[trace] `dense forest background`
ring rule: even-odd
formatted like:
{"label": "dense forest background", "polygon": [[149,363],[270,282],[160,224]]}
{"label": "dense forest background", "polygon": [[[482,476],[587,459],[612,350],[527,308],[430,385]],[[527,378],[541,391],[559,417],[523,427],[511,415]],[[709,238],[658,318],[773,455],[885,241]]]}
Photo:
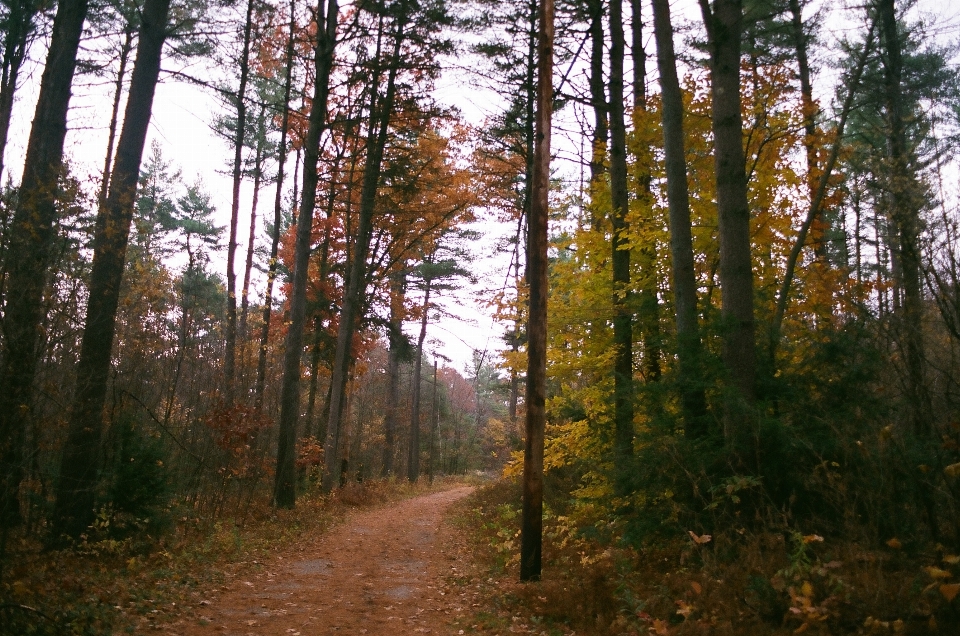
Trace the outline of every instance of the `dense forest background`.
{"label": "dense forest background", "polygon": [[[26,140],[22,172],[0,162],[4,183],[0,208],[0,560],[24,537],[40,534],[48,548],[85,542],[105,522],[120,536],[161,536],[179,519],[241,518],[260,502],[291,508],[306,489],[332,490],[350,480],[521,470],[528,328],[527,232],[534,192],[539,15],[537,2],[441,1],[300,2],[171,0],[4,0],[0,5],[0,161],[11,138]],[[877,0],[851,7],[790,0],[701,0],[698,5],[586,0],[557,2],[553,68],[554,154],[550,194],[545,465],[547,510],[592,533],[636,546],[688,532],[696,544],[772,529],[797,539],[801,561],[810,537],[842,536],[865,545],[942,554],[932,578],[948,604],[956,597],[960,543],[960,277],[958,171],[960,108],[957,15],[941,17],[912,2]],[[201,174],[182,174],[162,142],[147,143],[156,86],[160,81],[190,83],[219,104],[209,122],[231,152],[209,169],[225,175],[233,189],[216,201]],[[483,303],[504,333],[498,350],[477,350],[465,369],[431,355],[430,333],[445,316],[441,302]],[[107,130],[101,173],[92,178],[73,172],[68,141],[79,134],[72,98],[92,86],[112,97],[92,107],[98,131]],[[492,243],[503,267],[476,301],[476,250],[484,231],[507,238]],[[483,122],[437,98],[437,83],[455,77],[486,108]],[[30,130],[11,130],[14,109],[35,112]],[[23,87],[39,81],[35,104],[21,99]]]}

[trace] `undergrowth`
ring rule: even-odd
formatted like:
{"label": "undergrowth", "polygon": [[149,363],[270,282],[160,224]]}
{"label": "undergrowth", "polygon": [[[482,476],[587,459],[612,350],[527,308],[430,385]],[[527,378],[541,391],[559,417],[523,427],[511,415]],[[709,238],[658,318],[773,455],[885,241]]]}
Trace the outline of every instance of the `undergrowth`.
{"label": "undergrowth", "polygon": [[289,547],[306,535],[315,536],[324,532],[350,509],[370,507],[448,486],[447,480],[437,479],[432,486],[422,482],[414,486],[403,480],[351,482],[327,497],[314,490],[300,497],[294,510],[274,509],[264,502],[250,510],[240,511],[235,519],[226,516],[211,524],[183,509],[172,508],[170,512],[179,515],[175,523],[156,539],[111,528],[120,516],[109,509],[103,509],[81,542],[66,549],[46,550],[38,535],[11,537],[8,541],[5,566],[0,584],[0,634],[13,636],[42,635],[90,635],[134,633],[175,621],[195,608],[209,589],[222,585],[239,573],[257,568],[274,553]]}
{"label": "undergrowth", "polygon": [[522,584],[518,581],[520,487],[513,479],[479,489],[464,506],[464,523],[473,529],[474,550],[496,583],[488,587],[487,609],[476,617],[475,631],[505,633],[519,630],[537,634],[772,635],[796,633],[829,634],[960,634],[960,557],[939,545],[908,549],[895,538],[878,547],[840,537],[737,527],[712,535],[683,531],[648,534],[642,542],[626,542],[630,513],[616,515],[598,506],[585,505],[556,514],[562,502],[546,497],[542,581]]}

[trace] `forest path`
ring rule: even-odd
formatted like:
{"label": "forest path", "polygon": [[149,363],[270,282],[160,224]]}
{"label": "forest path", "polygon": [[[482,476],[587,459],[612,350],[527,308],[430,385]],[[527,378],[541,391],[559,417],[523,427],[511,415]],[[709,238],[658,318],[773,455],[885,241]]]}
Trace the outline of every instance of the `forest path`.
{"label": "forest path", "polygon": [[293,636],[368,634],[375,636],[464,633],[452,621],[470,614],[470,602],[450,584],[462,569],[463,540],[443,517],[451,505],[471,493],[474,487],[462,486],[444,491],[420,496],[372,510],[357,511],[322,536],[305,536],[292,548],[262,564],[261,570],[229,582],[221,589],[219,597],[203,601],[193,618],[167,626],[167,632],[186,635]]}

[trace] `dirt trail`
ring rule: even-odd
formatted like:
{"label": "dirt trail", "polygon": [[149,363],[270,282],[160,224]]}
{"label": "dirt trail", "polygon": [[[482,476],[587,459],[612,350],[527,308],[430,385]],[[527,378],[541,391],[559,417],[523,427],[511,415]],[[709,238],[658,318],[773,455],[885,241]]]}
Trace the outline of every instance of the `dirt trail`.
{"label": "dirt trail", "polygon": [[425,495],[374,510],[352,513],[344,522],[318,538],[305,537],[295,550],[264,564],[260,572],[239,577],[225,585],[218,596],[204,600],[193,618],[172,627],[174,633],[190,636],[217,634],[244,636],[251,635],[306,636],[334,634],[369,634],[373,636],[464,633],[452,623],[457,617],[467,615],[471,607],[464,595],[447,589],[448,580],[459,575],[461,550],[454,546],[455,530],[442,519],[451,504],[472,492],[472,487],[460,487],[446,491]]}

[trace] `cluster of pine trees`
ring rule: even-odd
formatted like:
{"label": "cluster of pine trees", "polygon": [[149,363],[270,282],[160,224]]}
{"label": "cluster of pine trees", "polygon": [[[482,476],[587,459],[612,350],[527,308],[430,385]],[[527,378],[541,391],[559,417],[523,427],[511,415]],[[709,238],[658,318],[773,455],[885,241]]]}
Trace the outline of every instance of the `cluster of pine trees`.
{"label": "cluster of pine trees", "polygon": [[[442,56],[452,51],[450,7],[442,2],[337,3],[265,2],[212,3],[176,0],[47,2],[13,0],[2,4],[4,122],[9,122],[24,65],[45,56],[33,123],[29,135],[22,179],[4,189],[0,251],[2,306],[0,425],[2,520],[4,532],[42,529],[52,542],[80,538],[104,515],[126,531],[151,529],[177,505],[207,518],[243,512],[256,497],[293,507],[299,485],[316,478],[327,491],[348,479],[398,475],[409,478],[502,465],[517,436],[506,424],[502,391],[492,356],[478,353],[466,375],[428,358],[428,328],[443,310],[441,301],[472,280],[467,249],[483,183],[466,127],[432,96]],[[146,147],[154,97],[159,81],[190,81],[221,101],[210,124],[233,151],[218,167],[232,178],[232,199],[216,202],[199,175],[183,175],[158,142]],[[96,128],[108,131],[102,175],[91,181],[74,172],[68,150],[76,118],[71,98],[110,86],[112,109],[97,109]]]}

